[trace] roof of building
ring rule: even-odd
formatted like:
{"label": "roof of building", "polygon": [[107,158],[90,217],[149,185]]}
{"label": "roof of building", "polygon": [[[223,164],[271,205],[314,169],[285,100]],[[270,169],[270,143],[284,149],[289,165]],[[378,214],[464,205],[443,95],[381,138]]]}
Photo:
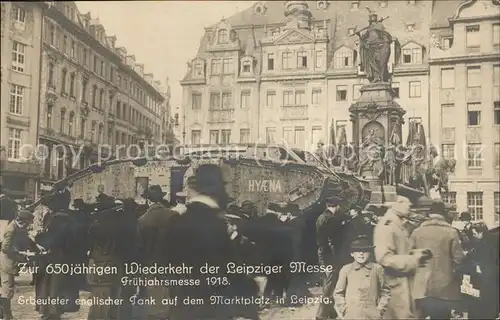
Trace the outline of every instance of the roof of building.
{"label": "roof of building", "polygon": [[435,28],[448,27],[449,23],[448,18],[452,17],[460,5],[466,1],[462,0],[448,0],[446,1],[434,1],[432,13],[431,24],[431,28]]}

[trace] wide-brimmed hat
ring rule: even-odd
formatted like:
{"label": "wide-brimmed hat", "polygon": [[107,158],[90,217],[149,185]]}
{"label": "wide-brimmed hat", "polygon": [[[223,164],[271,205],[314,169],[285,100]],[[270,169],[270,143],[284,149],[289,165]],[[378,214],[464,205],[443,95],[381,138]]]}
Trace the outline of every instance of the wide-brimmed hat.
{"label": "wide-brimmed hat", "polygon": [[361,236],[352,241],[351,246],[350,248],[351,252],[360,252],[371,251],[374,247],[366,236]]}
{"label": "wide-brimmed hat", "polygon": [[329,196],[325,198],[325,204],[328,206],[338,206],[342,203],[342,199],[336,196]]}
{"label": "wide-brimmed hat", "polygon": [[436,214],[440,214],[442,215],[446,213],[446,208],[445,204],[442,200],[438,199],[434,199],[432,202],[430,209],[430,213]]}
{"label": "wide-brimmed hat", "polygon": [[142,197],[147,198],[151,196],[160,196],[163,198],[167,193],[162,190],[161,186],[157,185],[151,185],[142,195]]}
{"label": "wide-brimmed hat", "polygon": [[198,192],[203,194],[210,195],[210,196],[215,193],[219,193],[221,190],[225,190],[226,181],[225,181],[223,176],[222,169],[218,165],[214,164],[202,164],[197,168],[193,177],[188,177],[188,186],[194,188]]}
{"label": "wide-brimmed hat", "polygon": [[424,195],[424,196],[419,197],[417,201],[414,205],[413,208],[420,209],[427,209],[427,210],[431,209],[433,205],[435,202],[436,201],[429,197]]}
{"label": "wide-brimmed hat", "polygon": [[20,210],[17,214],[17,218],[21,221],[25,222],[29,222],[33,221],[34,217],[33,215],[30,211],[26,210]]}

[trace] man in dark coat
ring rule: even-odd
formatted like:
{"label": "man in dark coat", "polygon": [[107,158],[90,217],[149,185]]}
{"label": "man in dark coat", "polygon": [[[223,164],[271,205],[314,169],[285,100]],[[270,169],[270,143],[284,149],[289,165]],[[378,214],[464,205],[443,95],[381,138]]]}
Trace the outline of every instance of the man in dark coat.
{"label": "man in dark coat", "polygon": [[[145,265],[151,265],[156,264],[164,266],[167,262],[165,254],[166,250],[165,244],[167,240],[166,233],[169,229],[174,217],[179,215],[178,212],[168,209],[163,200],[166,194],[159,185],[152,185],[142,196],[152,202],[146,213],[139,218],[137,224],[138,244],[140,255],[140,261]],[[143,310],[145,319],[164,319],[168,317],[168,306],[164,306],[159,303],[154,306],[148,306]],[[141,289],[141,295],[156,298],[158,302],[163,298],[168,296],[168,287],[164,286],[146,286]],[[166,280],[166,277],[162,275],[153,275],[154,278],[161,280]]]}
{"label": "man in dark coat", "polygon": [[[323,297],[333,297],[335,286],[338,279],[338,273],[343,264],[338,260],[340,260],[336,252],[341,244],[343,224],[342,223],[346,216],[340,210],[341,199],[333,196],[326,200],[326,209],[318,218],[316,224],[316,233],[318,249],[318,259],[320,264],[326,266],[333,265],[334,271],[323,275]],[[330,299],[332,303],[328,304],[323,302],[319,306],[316,316],[317,320],[335,319],[337,316],[334,306],[333,299]]]}

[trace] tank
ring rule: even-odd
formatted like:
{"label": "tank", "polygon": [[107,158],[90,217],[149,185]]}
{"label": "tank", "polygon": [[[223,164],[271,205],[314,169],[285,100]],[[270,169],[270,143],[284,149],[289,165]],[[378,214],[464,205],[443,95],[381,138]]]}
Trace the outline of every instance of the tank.
{"label": "tank", "polygon": [[[292,150],[284,147],[255,144],[225,148],[221,147],[209,148],[188,146],[177,156],[148,157],[120,160],[112,160],[99,165],[95,164],[75,173],[56,183],[54,189],[66,187],[71,193],[72,200],[80,198],[89,203],[95,203],[99,185],[107,195],[117,198],[133,198],[139,203],[145,202],[141,195],[149,185],[160,185],[166,194],[166,198],[173,203],[177,192],[182,191],[188,177],[194,174],[197,167],[204,163],[218,164],[222,169],[228,194],[238,202],[249,200],[255,203],[263,214],[269,202],[295,202],[303,212],[321,203],[330,195],[336,195],[345,200],[342,206],[346,209],[362,209],[368,204],[371,194],[368,183],[351,174],[333,172],[312,157],[306,162]],[[40,207],[37,202],[32,206],[36,212]]]}

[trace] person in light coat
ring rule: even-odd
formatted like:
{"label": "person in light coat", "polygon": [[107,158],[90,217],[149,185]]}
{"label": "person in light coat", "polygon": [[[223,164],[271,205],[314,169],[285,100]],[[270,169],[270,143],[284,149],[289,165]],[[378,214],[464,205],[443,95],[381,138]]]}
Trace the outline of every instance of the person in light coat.
{"label": "person in light coat", "polygon": [[417,267],[427,258],[421,250],[413,254],[410,250],[409,231],[405,227],[405,223],[409,216],[411,203],[407,197],[398,196],[396,201],[379,221],[374,230],[374,250],[376,260],[384,269],[391,292],[390,291],[391,298],[384,315],[384,319],[415,319],[414,306],[414,302],[411,293],[411,288],[412,278]]}

